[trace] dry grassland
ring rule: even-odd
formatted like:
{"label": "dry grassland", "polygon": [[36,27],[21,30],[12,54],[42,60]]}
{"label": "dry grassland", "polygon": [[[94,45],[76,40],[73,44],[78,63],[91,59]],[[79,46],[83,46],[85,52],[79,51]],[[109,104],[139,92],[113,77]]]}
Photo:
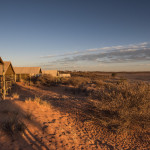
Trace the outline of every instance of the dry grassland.
{"label": "dry grassland", "polygon": [[10,149],[36,149],[63,149],[70,150],[87,149],[91,150],[102,149],[108,149],[112,150],[121,149],[149,149],[150,135],[150,86],[148,73],[133,73],[120,73],[78,72],[73,72],[71,78],[56,78],[47,75],[39,77],[32,78],[31,83],[27,80],[21,83],[17,83],[13,90],[11,95],[4,101],[0,101],[0,147],[5,150]]}

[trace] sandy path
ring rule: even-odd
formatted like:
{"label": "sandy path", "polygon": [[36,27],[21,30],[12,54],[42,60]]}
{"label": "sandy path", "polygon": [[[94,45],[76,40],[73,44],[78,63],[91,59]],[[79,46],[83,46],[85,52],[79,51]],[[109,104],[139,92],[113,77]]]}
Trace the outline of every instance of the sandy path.
{"label": "sandy path", "polygon": [[[27,126],[28,126],[28,130],[27,128],[26,133],[32,140],[30,140],[26,139],[27,143],[31,144],[33,149],[39,149],[37,148],[44,149],[92,149],[96,149],[96,145],[92,145],[95,143],[93,143],[94,141],[89,140],[87,136],[75,125],[74,121],[70,116],[69,114],[63,114],[58,111],[52,107],[47,107],[38,105],[32,102],[27,103],[23,106],[20,102],[16,102],[17,105],[22,109],[27,112],[32,112],[35,122],[38,122],[39,125],[29,122]],[[30,133],[32,133],[32,137]]]}
{"label": "sandy path", "polygon": [[35,87],[25,87],[20,84],[19,83],[17,90],[20,96],[19,100],[8,100],[7,103],[9,107],[8,108],[9,110],[13,108],[12,112],[15,111],[20,112],[20,114],[26,114],[24,113],[32,114],[32,118],[31,120],[23,119],[27,127],[24,134],[22,135],[10,137],[9,138],[4,134],[3,133],[0,137],[0,145],[2,150],[7,150],[11,149],[20,150],[24,149],[25,150],[29,149],[42,150],[46,149],[49,150],[69,150],[88,149],[92,150],[97,149],[102,149],[96,144],[95,144],[93,139],[89,138],[87,134],[83,131],[81,129],[78,125],[77,122],[71,113],[69,113],[66,111],[60,111],[59,107],[54,107],[56,106],[58,102],[54,105],[49,106],[45,106],[38,104],[34,102],[27,102],[23,101],[28,97],[41,96],[39,97],[44,98],[47,100],[53,100],[57,101],[64,99],[69,100],[70,96],[62,95],[61,91],[60,89],[60,94],[59,94],[54,91],[47,91],[47,89],[43,90]]}

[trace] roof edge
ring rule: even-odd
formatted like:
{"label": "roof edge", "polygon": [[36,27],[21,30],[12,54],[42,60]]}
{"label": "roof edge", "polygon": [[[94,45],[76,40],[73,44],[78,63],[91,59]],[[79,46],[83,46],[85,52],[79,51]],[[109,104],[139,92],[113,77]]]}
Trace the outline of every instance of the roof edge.
{"label": "roof edge", "polygon": [[4,64],[4,62],[0,56],[0,64]]}

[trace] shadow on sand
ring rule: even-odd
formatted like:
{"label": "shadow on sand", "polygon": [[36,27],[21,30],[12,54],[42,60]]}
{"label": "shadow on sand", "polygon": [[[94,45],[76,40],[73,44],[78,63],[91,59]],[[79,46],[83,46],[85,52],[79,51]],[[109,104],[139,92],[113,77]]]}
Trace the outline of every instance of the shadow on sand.
{"label": "shadow on sand", "polygon": [[[44,146],[44,149],[49,150],[49,149],[40,139],[40,137],[39,137],[33,133],[32,133],[28,127],[28,125],[27,124],[25,130],[23,134],[18,132],[10,135],[10,134],[3,131],[1,131],[0,142],[0,149],[8,150],[11,149],[22,149],[20,148],[29,149],[33,149],[42,150]],[[19,107],[15,102],[15,99],[14,101],[7,99],[9,100],[1,100],[0,103],[0,126],[3,122],[11,120],[14,115],[16,115],[18,119],[22,120],[23,122],[27,122],[33,127],[35,127],[39,129],[37,130],[42,130],[42,125],[38,122],[32,119],[33,120],[27,120],[27,118],[25,118],[26,112]],[[11,145],[8,145],[10,144],[11,142]],[[5,141],[6,140],[7,140],[9,141]],[[6,143],[8,142],[8,144]]]}

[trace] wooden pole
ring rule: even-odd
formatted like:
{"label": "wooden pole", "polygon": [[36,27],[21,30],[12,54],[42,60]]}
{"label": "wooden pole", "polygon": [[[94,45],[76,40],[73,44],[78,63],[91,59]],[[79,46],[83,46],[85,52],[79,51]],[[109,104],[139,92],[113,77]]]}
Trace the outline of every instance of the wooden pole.
{"label": "wooden pole", "polygon": [[30,80],[29,81],[29,86],[31,86],[31,73],[29,76]]}
{"label": "wooden pole", "polygon": [[16,73],[15,75],[15,84],[16,82]]}
{"label": "wooden pole", "polygon": [[5,78],[5,77],[4,64],[3,65],[3,99],[5,100],[6,91]]}
{"label": "wooden pole", "polygon": [[19,79],[20,77],[19,81],[21,81],[21,74],[19,74]]}

